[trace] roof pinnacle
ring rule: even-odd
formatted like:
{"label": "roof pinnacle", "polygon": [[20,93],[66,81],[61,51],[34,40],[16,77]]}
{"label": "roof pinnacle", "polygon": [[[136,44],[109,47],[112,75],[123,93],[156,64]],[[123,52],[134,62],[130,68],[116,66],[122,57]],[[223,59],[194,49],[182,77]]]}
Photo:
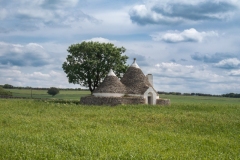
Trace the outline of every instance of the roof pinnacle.
{"label": "roof pinnacle", "polygon": [[136,58],[134,58],[134,62],[132,63],[131,67],[140,68],[136,62]]}
{"label": "roof pinnacle", "polygon": [[116,76],[112,69],[111,68],[108,74],[108,76]]}

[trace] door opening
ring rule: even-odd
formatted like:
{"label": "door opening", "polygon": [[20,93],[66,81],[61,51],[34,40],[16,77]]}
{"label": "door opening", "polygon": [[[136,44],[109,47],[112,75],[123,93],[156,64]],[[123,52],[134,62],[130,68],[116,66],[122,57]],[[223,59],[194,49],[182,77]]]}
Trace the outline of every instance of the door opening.
{"label": "door opening", "polygon": [[148,96],[148,104],[151,104],[152,98],[151,96]]}
{"label": "door opening", "polygon": [[147,99],[148,103],[146,104],[153,105],[153,94],[150,92],[149,91]]}

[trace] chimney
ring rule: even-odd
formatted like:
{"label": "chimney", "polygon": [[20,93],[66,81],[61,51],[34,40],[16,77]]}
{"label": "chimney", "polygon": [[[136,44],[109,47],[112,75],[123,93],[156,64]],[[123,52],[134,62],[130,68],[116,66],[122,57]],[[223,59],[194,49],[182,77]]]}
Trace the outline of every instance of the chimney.
{"label": "chimney", "polygon": [[153,75],[152,74],[148,74],[147,77],[148,80],[151,85],[153,86]]}

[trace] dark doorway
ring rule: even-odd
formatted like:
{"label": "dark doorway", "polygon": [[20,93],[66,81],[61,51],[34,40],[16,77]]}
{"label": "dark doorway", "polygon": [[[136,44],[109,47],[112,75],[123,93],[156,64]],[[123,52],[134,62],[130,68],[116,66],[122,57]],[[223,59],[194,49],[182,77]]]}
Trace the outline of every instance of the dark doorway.
{"label": "dark doorway", "polygon": [[152,101],[152,97],[150,96],[148,96],[148,104],[153,104],[151,103]]}

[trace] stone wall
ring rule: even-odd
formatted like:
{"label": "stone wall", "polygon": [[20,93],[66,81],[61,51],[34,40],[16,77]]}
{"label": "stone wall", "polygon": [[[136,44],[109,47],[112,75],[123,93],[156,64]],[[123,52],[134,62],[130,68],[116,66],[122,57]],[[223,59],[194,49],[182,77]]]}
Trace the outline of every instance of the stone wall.
{"label": "stone wall", "polygon": [[[82,97],[80,101],[80,104],[87,105],[108,105],[113,106],[125,104],[136,104],[134,105],[141,104],[145,104],[145,99],[142,97],[102,97],[88,96],[86,97]],[[168,105],[166,106],[170,105],[170,100],[168,99],[157,99],[156,101],[156,105]]]}
{"label": "stone wall", "polygon": [[156,105],[166,105],[164,106],[169,105],[172,103],[170,103],[170,99],[157,99],[156,101]]}
{"label": "stone wall", "polygon": [[114,106],[124,104],[145,104],[145,99],[142,97],[98,97],[92,96],[88,96],[86,97],[82,97],[80,101],[80,104],[89,105],[107,105]]}

